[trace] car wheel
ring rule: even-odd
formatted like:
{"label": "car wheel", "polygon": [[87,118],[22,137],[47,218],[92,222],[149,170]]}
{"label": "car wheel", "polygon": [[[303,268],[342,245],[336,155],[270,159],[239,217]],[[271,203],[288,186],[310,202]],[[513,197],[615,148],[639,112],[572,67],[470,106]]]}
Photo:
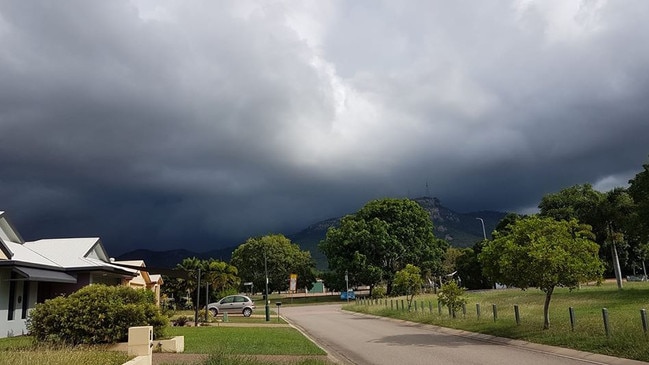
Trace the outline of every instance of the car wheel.
{"label": "car wheel", "polygon": [[245,308],[243,311],[243,316],[246,317],[250,317],[252,313],[252,309],[250,308]]}
{"label": "car wheel", "polygon": [[213,308],[210,308],[209,310],[212,315],[212,316],[216,317],[218,314],[218,313],[217,309]]}

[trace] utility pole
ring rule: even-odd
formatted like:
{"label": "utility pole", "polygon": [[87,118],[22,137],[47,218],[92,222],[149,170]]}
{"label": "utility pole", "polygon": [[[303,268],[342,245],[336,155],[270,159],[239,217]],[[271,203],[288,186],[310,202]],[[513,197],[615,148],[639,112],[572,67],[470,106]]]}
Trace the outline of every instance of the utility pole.
{"label": "utility pole", "polygon": [[195,326],[198,326],[198,313],[199,307],[200,291],[200,287],[201,271],[199,266],[198,270],[197,283],[197,290],[195,308]]}
{"label": "utility pole", "polygon": [[267,261],[267,256],[265,251],[264,253],[264,257],[265,279],[265,294],[264,298],[265,302],[265,321],[270,321],[269,302],[268,284],[269,282],[268,276]]}

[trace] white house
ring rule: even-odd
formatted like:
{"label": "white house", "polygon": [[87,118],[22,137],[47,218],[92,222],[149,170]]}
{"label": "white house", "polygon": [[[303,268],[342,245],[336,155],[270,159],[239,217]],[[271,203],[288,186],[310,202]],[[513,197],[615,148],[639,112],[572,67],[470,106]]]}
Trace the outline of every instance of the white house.
{"label": "white house", "polygon": [[0,338],[26,334],[26,321],[29,311],[38,303],[62,294],[69,294],[84,286],[95,283],[102,283],[110,285],[120,285],[139,275],[137,270],[115,265],[110,260],[99,238],[81,238],[45,239],[29,242],[25,242],[9,220],[5,212],[0,211]]}

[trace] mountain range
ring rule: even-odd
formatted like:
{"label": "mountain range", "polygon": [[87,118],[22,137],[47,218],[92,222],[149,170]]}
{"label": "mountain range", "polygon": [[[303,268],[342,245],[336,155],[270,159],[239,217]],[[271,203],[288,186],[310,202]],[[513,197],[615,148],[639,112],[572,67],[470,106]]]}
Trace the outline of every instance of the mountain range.
{"label": "mountain range", "polygon": [[[469,247],[483,239],[483,229],[481,219],[484,223],[484,233],[487,238],[491,238],[491,232],[507,213],[487,210],[467,213],[459,213],[442,205],[438,198],[430,197],[421,197],[412,199],[420,204],[429,214],[433,222],[435,236],[447,240],[452,247]],[[116,259],[123,260],[144,260],[149,268],[173,268],[185,258],[190,257],[195,257],[203,259],[213,258],[225,261],[229,261],[232,253],[237,246],[233,246],[200,253],[182,249],[163,251],[153,251],[145,249],[139,249],[122,254]],[[319,242],[325,238],[328,229],[338,225],[343,217],[336,217],[317,222],[298,232],[286,235],[292,242],[298,244],[302,250],[308,250],[316,262],[317,268],[323,270],[327,268],[327,260],[325,256],[318,248]]]}

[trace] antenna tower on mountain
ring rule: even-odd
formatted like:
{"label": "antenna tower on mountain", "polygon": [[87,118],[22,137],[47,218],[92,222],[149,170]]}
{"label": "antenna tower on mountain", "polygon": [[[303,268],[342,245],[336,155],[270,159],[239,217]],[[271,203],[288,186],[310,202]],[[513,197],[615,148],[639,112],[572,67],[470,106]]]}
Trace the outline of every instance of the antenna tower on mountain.
{"label": "antenna tower on mountain", "polygon": [[431,195],[430,196],[430,191],[428,182],[427,180],[425,185],[426,187],[425,195],[426,197],[430,197]]}

